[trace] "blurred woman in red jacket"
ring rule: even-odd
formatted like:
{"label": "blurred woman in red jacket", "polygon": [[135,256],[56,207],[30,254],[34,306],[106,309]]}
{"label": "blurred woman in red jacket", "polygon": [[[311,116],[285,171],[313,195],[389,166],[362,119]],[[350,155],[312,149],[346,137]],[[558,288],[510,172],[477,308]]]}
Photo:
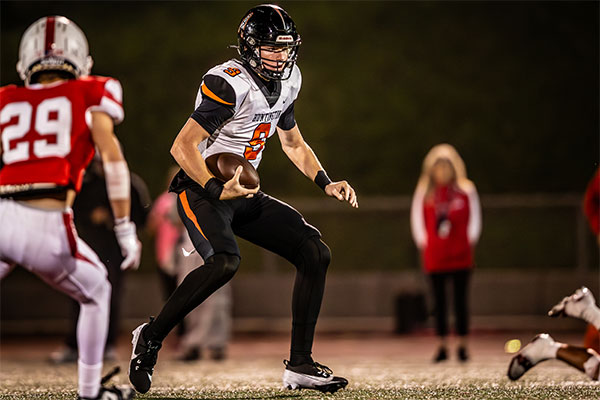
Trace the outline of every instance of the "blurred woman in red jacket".
{"label": "blurred woman in red jacket", "polygon": [[467,337],[469,329],[468,298],[469,280],[474,263],[473,258],[474,248],[481,233],[481,209],[475,185],[467,179],[465,165],[455,148],[448,144],[441,144],[432,148],[425,158],[421,175],[413,198],[411,210],[411,227],[414,240],[421,253],[425,273],[430,277],[435,305],[436,332],[440,339],[439,348],[433,361],[438,362],[448,359],[447,342],[448,329],[446,299],[446,286],[448,281],[453,282],[456,333],[459,337],[458,358],[462,361],[468,360]]}

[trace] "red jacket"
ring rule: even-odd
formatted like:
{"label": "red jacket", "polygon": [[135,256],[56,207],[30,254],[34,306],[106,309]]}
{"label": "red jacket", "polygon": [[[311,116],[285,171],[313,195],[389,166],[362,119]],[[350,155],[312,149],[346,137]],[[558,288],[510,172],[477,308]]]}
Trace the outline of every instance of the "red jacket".
{"label": "red jacket", "polygon": [[600,232],[600,168],[599,168],[592,179],[589,183],[585,194],[584,203],[584,212],[588,220],[591,229],[597,237]]}
{"label": "red jacket", "polygon": [[431,194],[426,197],[422,194],[415,194],[411,216],[411,221],[415,240],[422,251],[425,273],[447,272],[471,268],[473,264],[473,248],[479,237],[481,226],[481,214],[478,196],[474,187],[468,194],[457,187],[445,187],[436,187]]}

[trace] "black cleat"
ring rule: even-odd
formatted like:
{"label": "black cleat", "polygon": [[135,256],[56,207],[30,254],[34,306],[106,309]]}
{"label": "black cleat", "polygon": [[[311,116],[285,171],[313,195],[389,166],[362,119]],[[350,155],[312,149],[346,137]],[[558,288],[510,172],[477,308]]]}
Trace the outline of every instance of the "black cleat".
{"label": "black cleat", "polygon": [[287,360],[284,360],[285,368],[283,376],[283,387],[292,390],[311,389],[326,393],[333,393],[347,386],[348,382],[345,378],[341,377],[333,376],[331,369],[316,362],[303,364],[296,366],[291,366]]}
{"label": "black cleat", "polygon": [[149,325],[147,322],[138,327],[132,332],[133,336],[132,343],[133,347],[129,369],[128,373],[129,379],[135,390],[141,393],[146,393],[150,389],[152,382],[152,376],[157,359],[159,351],[161,347],[161,343],[143,339],[143,333]]}

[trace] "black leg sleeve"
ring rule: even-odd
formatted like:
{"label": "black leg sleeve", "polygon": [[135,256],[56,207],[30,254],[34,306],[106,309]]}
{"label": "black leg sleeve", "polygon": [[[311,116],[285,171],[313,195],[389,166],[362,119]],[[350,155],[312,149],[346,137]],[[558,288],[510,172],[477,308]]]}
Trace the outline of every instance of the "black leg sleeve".
{"label": "black leg sleeve", "polygon": [[438,336],[447,336],[448,332],[447,314],[446,297],[446,282],[447,274],[441,273],[434,273],[430,275],[433,290],[435,323],[436,327],[436,332]]}
{"label": "black leg sleeve", "polygon": [[200,304],[213,293],[231,279],[237,270],[240,262],[239,256],[222,253],[218,253],[206,260],[205,264],[197,268],[188,274],[179,286],[175,290],[168,300],[159,314],[146,330],[144,335],[146,339],[162,342],[168,334],[186,315]]}
{"label": "black leg sleeve", "polygon": [[320,309],[323,296],[327,269],[331,258],[330,250],[316,235],[307,239],[301,247],[299,254],[294,263],[297,269],[292,301],[292,333],[290,361],[293,366],[312,361],[311,356],[315,328]]}

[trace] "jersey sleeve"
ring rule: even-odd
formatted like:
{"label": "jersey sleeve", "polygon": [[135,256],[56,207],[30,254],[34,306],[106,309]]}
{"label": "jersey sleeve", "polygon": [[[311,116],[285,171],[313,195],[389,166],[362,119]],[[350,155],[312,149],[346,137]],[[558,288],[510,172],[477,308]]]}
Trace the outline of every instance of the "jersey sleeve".
{"label": "jersey sleeve", "polygon": [[481,235],[482,223],[481,210],[481,206],[478,194],[474,184],[471,189],[467,192],[469,207],[469,220],[467,228],[467,234],[470,245],[476,245]]}
{"label": "jersey sleeve", "polygon": [[236,102],[236,94],[233,88],[223,77],[215,75],[207,74],[202,83],[196,101],[196,108],[191,117],[199,124],[211,135],[217,128],[234,115]]}
{"label": "jersey sleeve", "polygon": [[425,192],[421,189],[418,186],[413,196],[411,205],[410,218],[411,232],[416,246],[420,249],[424,249],[427,243],[427,234],[424,216],[424,200]]}
{"label": "jersey sleeve", "polygon": [[294,114],[294,102],[292,102],[286,110],[281,115],[277,125],[280,128],[284,130],[290,130],[296,126],[296,122]]}
{"label": "jersey sleeve", "polygon": [[294,65],[294,69],[289,79],[290,89],[288,99],[290,100],[290,104],[286,110],[282,114],[277,125],[280,129],[288,130],[292,129],[296,124],[294,112],[294,106],[295,102],[298,97],[301,88],[302,82],[302,76],[300,70],[297,65]]}
{"label": "jersey sleeve", "polygon": [[90,111],[103,112],[110,116],[116,125],[122,122],[124,118],[123,101],[123,94],[122,87],[119,81],[115,79],[106,77],[88,77],[87,80],[90,90],[88,98],[89,104],[88,110]]}
{"label": "jersey sleeve", "polygon": [[589,183],[585,193],[584,202],[584,213],[589,223],[591,229],[596,235],[600,235],[600,169],[597,169],[595,175]]}

